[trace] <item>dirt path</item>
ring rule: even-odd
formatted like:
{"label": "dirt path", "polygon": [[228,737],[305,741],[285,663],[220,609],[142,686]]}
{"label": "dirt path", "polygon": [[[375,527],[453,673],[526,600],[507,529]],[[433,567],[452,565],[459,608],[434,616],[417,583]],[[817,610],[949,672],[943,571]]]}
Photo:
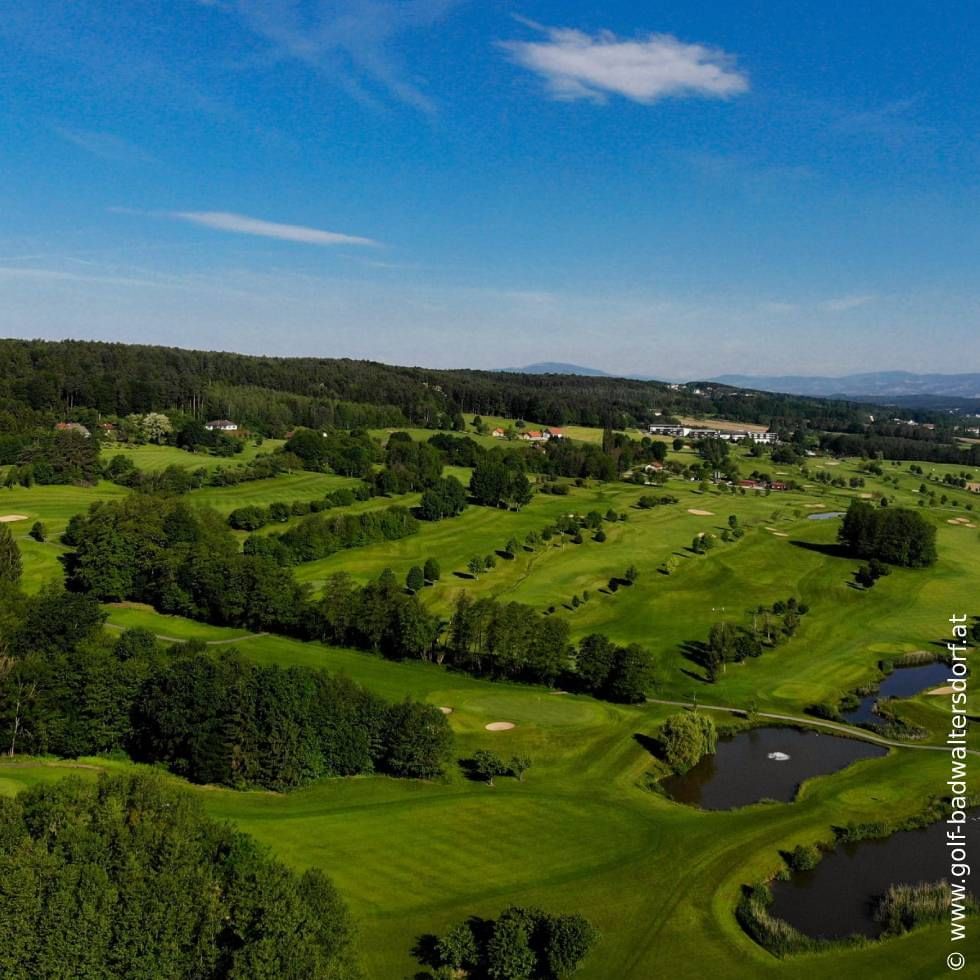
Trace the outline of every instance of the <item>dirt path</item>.
{"label": "dirt path", "polygon": [[[251,639],[268,635],[265,631],[256,633],[250,633],[239,637],[217,640],[205,641],[205,645],[210,646],[219,646],[240,643]],[[187,638],[180,638],[159,634],[154,634],[155,638],[163,642],[174,643],[182,643],[187,642]],[[130,628],[111,623],[105,623],[106,628],[120,632]]]}
{"label": "dirt path", "polygon": [[[885,746],[909,749],[949,752],[949,747],[941,745],[921,744],[891,740],[877,735],[866,730],[840,723],[813,718],[758,711],[753,716],[807,726],[823,728]],[[694,707],[691,702],[646,698],[647,703],[667,705],[688,708]],[[711,711],[740,712],[745,710],[735,707],[697,703],[697,708]],[[980,750],[966,749],[968,754],[980,757]]]}

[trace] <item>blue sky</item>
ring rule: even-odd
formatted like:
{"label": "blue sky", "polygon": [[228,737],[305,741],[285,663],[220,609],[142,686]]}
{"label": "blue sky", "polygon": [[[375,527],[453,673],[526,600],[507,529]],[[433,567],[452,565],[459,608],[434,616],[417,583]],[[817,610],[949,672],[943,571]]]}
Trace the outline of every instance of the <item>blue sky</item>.
{"label": "blue sky", "polygon": [[818,374],[887,369],[980,371],[980,59],[974,57],[980,6],[851,0],[562,3],[502,0],[29,0],[0,10],[0,335],[118,339],[263,353],[366,357],[397,363],[491,368],[554,359],[667,378],[697,378],[725,372]]}

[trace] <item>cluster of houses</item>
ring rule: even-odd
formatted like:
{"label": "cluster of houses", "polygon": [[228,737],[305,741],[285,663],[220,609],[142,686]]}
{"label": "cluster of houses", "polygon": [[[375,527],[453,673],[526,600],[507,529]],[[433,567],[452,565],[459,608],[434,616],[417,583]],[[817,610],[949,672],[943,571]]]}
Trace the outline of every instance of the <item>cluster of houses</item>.
{"label": "cluster of houses", "polygon": [[[565,439],[565,433],[561,428],[555,427],[551,427],[540,430],[522,430],[517,433],[516,438],[521,441],[535,443],[542,443],[554,439]],[[507,433],[503,428],[499,427],[492,430],[491,435],[495,438],[505,438]]]}
{"label": "cluster of houses", "polygon": [[778,437],[775,432],[752,430],[727,430],[708,428],[693,427],[681,425],[649,425],[649,435],[657,435],[684,438],[707,439],[718,439],[726,441],[749,439],[753,442],[770,445],[778,443]]}
{"label": "cluster of houses", "polygon": [[85,426],[76,422],[60,422],[55,424],[54,429],[59,432],[74,432],[86,438],[91,436],[90,430]]}

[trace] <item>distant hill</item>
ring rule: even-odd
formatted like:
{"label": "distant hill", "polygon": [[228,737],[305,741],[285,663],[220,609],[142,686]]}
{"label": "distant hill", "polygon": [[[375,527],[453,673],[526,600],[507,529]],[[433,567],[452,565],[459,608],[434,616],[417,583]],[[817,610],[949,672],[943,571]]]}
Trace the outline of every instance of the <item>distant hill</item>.
{"label": "distant hill", "polygon": [[980,373],[958,374],[919,374],[903,371],[888,371],[849,375],[841,377],[724,375],[711,379],[716,382],[743,388],[827,398],[844,398],[879,401],[893,401],[897,404],[908,403],[910,399],[926,396],[938,396],[942,399],[980,399]]}
{"label": "distant hill", "polygon": [[601,370],[589,367],[559,362],[538,362],[522,367],[498,369],[505,373],[538,374],[550,374],[575,375],[597,377],[614,377]]}

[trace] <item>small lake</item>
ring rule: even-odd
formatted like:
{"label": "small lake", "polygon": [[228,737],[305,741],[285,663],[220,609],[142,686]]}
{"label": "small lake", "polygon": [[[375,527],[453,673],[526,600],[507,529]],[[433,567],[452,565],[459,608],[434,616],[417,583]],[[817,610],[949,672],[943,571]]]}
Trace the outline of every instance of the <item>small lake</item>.
{"label": "small lake", "polygon": [[[882,932],[873,915],[877,899],[893,884],[929,883],[950,878],[950,862],[946,845],[947,824],[940,822],[919,830],[899,832],[887,838],[841,845],[810,871],[794,873],[790,880],[772,882],[774,900],[770,912],[813,938],[839,939],[855,934],[876,938]],[[971,810],[966,825],[968,853],[980,847],[980,810]],[[977,895],[977,883],[968,878],[968,888]]]}
{"label": "small lake", "polygon": [[799,785],[808,778],[835,772],[860,759],[884,756],[888,752],[885,748],[864,741],[785,727],[768,726],[745,731],[731,737],[719,739],[715,755],[705,757],[685,774],[668,777],[661,784],[669,796],[679,802],[711,810],[733,809],[766,799],[790,802],[794,799]]}
{"label": "small lake", "polygon": [[845,512],[824,512],[820,513],[816,513],[808,515],[808,519],[817,521],[841,518],[845,516]]}
{"label": "small lake", "polygon": [[875,702],[890,697],[911,697],[931,688],[945,685],[949,677],[949,668],[945,663],[936,662],[920,666],[895,668],[881,683],[878,691],[874,694],[864,697],[857,708],[842,715],[845,721],[852,724],[858,724],[879,721],[873,710]]}

